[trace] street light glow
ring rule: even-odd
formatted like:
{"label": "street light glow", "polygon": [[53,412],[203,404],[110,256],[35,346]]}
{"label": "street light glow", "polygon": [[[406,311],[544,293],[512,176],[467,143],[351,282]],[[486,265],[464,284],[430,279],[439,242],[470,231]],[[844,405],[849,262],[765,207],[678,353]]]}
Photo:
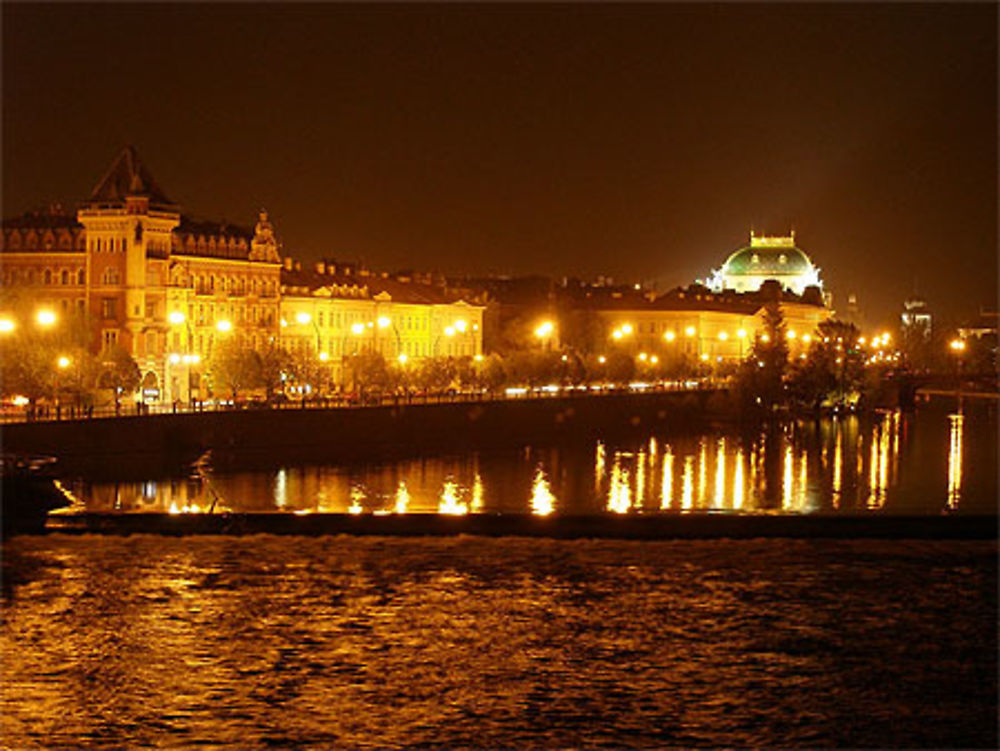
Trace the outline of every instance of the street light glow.
{"label": "street light glow", "polygon": [[676,333],[672,330],[668,330],[664,335],[664,339],[669,342],[673,342],[676,337]]}
{"label": "street light glow", "polygon": [[217,320],[216,326],[217,330],[221,333],[229,333],[232,329],[232,324],[229,320],[223,319]]}
{"label": "street light glow", "polygon": [[364,333],[365,328],[364,324],[359,322],[355,322],[351,327],[351,333],[355,335],[360,335]]}
{"label": "street light glow", "polygon": [[4,318],[0,320],[0,333],[9,333],[13,331],[17,327],[12,319]]}
{"label": "street light glow", "polygon": [[443,332],[445,336],[449,337],[453,337],[456,333],[454,328],[451,326],[449,326],[445,328]]}
{"label": "street light glow", "polygon": [[631,324],[627,323],[621,326],[621,330],[624,335],[631,335],[633,332],[633,328]]}
{"label": "street light glow", "polygon": [[685,335],[688,337],[692,337],[696,334],[696,330],[694,326],[688,326],[685,330]]}
{"label": "street light glow", "polygon": [[180,363],[181,359],[180,354],[176,353],[171,353],[168,358],[171,364],[176,364]]}
{"label": "street light glow", "polygon": [[377,320],[378,328],[384,328],[388,327],[391,323],[390,318],[386,316],[380,316]]}
{"label": "street light glow", "polygon": [[718,339],[721,341],[726,341],[728,338],[728,333],[724,331],[720,331],[718,335]]}
{"label": "street light glow", "polygon": [[747,333],[745,329],[742,328],[737,331],[737,335],[739,339],[744,339],[747,337]]}
{"label": "street light glow", "polygon": [[57,361],[57,364],[60,369],[65,369],[69,367],[71,363],[71,359],[65,356],[60,356]]}
{"label": "street light glow", "polygon": [[186,321],[186,317],[184,313],[180,311],[171,311],[168,315],[168,321],[173,325],[178,325],[182,324]]}
{"label": "street light glow", "polygon": [[307,325],[312,321],[312,317],[310,313],[303,311],[301,311],[296,314],[296,322],[302,325]]}
{"label": "street light glow", "polygon": [[46,309],[42,309],[37,312],[36,317],[36,321],[40,326],[47,327],[54,325],[57,319],[56,315],[53,311]]}
{"label": "street light glow", "polygon": [[397,358],[398,362],[402,365],[406,363],[408,359],[408,356],[404,353],[400,353]]}
{"label": "street light glow", "polygon": [[324,362],[328,361],[330,356],[328,352],[322,351],[324,352],[320,352],[318,356],[320,361]]}
{"label": "street light glow", "polygon": [[966,348],[966,344],[964,340],[960,339],[953,339],[949,345],[951,349],[957,353],[963,352]]}
{"label": "street light glow", "polygon": [[534,333],[536,337],[541,338],[548,336],[552,333],[554,327],[551,321],[544,321],[535,329]]}
{"label": "street light glow", "polygon": [[[468,323],[463,319],[457,319],[453,325],[458,332],[465,333],[467,329]],[[380,325],[383,325],[380,320]]]}

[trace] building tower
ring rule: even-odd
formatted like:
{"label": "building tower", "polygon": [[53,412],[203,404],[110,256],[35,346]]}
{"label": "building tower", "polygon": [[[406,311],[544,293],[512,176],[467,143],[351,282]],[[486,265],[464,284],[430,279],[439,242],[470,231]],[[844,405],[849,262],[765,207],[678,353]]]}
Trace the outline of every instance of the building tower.
{"label": "building tower", "polygon": [[171,233],[181,220],[178,207],[164,194],[140,160],[134,148],[130,146],[124,149],[78,211],[77,219],[84,228],[87,241],[88,310],[95,326],[99,349],[106,350],[118,344],[131,354],[144,374],[142,387],[149,397],[158,397],[163,381],[163,357],[167,328],[165,305],[168,261],[171,245]]}

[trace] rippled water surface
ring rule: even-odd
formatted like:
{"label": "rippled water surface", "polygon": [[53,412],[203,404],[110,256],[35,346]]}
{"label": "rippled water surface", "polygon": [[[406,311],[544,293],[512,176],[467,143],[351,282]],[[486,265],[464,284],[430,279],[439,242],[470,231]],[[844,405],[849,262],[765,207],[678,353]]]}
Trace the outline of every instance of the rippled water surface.
{"label": "rippled water surface", "polygon": [[16,537],[4,547],[2,738],[7,748],[264,747],[641,747],[688,746],[997,747],[997,551],[994,543],[793,541],[617,542],[498,539],[112,537]]}

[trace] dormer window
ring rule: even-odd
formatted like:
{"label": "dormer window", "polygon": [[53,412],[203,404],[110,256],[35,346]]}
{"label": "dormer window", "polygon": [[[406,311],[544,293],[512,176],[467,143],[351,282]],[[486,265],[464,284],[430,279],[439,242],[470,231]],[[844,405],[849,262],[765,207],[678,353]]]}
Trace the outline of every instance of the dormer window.
{"label": "dormer window", "polygon": [[754,253],[751,258],[751,264],[755,264],[759,263],[759,254],[755,253]]}
{"label": "dormer window", "polygon": [[786,264],[787,260],[787,256],[784,254],[780,254],[779,257],[779,264]]}

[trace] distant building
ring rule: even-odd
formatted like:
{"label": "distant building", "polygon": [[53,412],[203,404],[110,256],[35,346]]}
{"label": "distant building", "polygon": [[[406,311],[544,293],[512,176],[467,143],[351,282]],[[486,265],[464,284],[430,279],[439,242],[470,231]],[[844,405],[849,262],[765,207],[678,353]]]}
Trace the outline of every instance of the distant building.
{"label": "distant building", "polygon": [[801,296],[808,287],[814,286],[822,289],[819,272],[805,252],[795,245],[794,231],[788,236],[760,236],[750,233],[750,245],[733,252],[721,267],[713,272],[707,285],[714,292],[732,290],[738,292],[757,292],[767,280],[777,281],[783,289]]}
{"label": "distant building", "polygon": [[903,302],[903,311],[901,315],[901,334],[905,340],[912,341],[921,340],[928,343],[931,339],[932,327],[932,316],[926,301],[922,297],[914,296]]}

